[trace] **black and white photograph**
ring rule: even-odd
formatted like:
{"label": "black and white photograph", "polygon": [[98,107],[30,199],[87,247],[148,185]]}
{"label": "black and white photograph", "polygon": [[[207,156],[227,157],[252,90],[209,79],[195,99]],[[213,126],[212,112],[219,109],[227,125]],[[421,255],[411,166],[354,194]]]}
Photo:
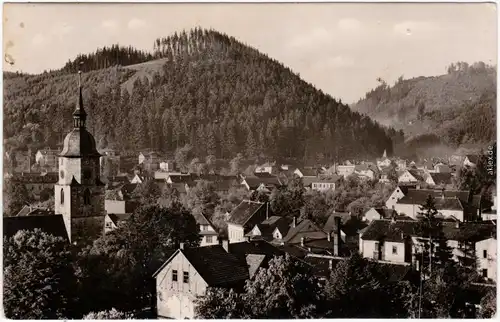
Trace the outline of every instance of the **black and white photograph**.
{"label": "black and white photograph", "polygon": [[367,2],[275,3],[180,3],[4,2],[3,7],[3,178],[2,317],[15,320],[276,319],[416,319],[495,318],[497,298],[497,117],[498,8],[496,3]]}

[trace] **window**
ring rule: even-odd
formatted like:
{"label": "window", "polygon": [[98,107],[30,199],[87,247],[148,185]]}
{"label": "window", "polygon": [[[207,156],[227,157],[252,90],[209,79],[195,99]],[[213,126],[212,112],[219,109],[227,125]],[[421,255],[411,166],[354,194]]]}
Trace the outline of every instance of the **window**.
{"label": "window", "polygon": [[202,225],[202,231],[207,231],[208,230],[208,226],[206,225]]}
{"label": "window", "polygon": [[183,272],[183,283],[189,283],[189,272]]}
{"label": "window", "polygon": [[482,276],[485,278],[489,277],[488,276],[488,270],[487,269],[483,269],[482,272]]}
{"label": "window", "polygon": [[397,252],[397,246],[392,246],[392,254],[395,254],[396,256]]}
{"label": "window", "polygon": [[64,204],[64,191],[61,187],[60,194],[60,203],[63,204]]}
{"label": "window", "polygon": [[83,197],[84,205],[90,205],[90,193],[89,189],[85,189]]}
{"label": "window", "polygon": [[212,243],[213,241],[213,236],[206,236],[206,242],[208,243]]}
{"label": "window", "polygon": [[483,258],[487,258],[487,250],[483,250]]}
{"label": "window", "polygon": [[173,270],[172,273],[172,281],[177,282],[178,278],[178,274],[177,270]]}
{"label": "window", "polygon": [[106,226],[107,228],[111,228],[111,222],[106,222]]}

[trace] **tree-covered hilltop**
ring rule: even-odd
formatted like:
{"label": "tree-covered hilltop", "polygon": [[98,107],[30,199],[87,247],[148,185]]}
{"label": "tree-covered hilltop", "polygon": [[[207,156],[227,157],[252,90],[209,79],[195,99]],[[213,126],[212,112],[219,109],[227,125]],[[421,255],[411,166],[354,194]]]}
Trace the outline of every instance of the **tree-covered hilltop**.
{"label": "tree-covered hilltop", "polygon": [[447,67],[447,74],[435,77],[420,77],[406,80],[402,77],[391,87],[379,78],[380,86],[367,93],[365,97],[352,106],[353,110],[364,114],[386,125],[403,130],[410,146],[428,145],[426,146],[443,145],[454,148],[473,145],[482,146],[495,140],[496,134],[496,67],[490,66],[482,62],[478,62],[471,65],[464,62],[458,62]]}
{"label": "tree-covered hilltop", "polygon": [[[93,54],[82,56],[89,72],[83,74],[84,103],[89,114],[89,125],[101,147],[113,147],[123,150],[137,150],[150,148],[162,151],[172,151],[188,143],[192,145],[197,156],[212,154],[219,158],[232,158],[240,151],[251,157],[264,154],[272,158],[305,158],[309,160],[359,158],[378,156],[385,150],[392,152],[392,140],[401,139],[401,133],[382,127],[367,117],[351,111],[348,106],[308,84],[280,63],[229,36],[215,31],[196,29],[156,40],[151,60],[140,64],[125,66],[136,58],[140,60],[149,55],[138,51],[133,59],[125,60],[127,47],[114,47],[110,50],[99,50]],[[6,78],[4,84],[4,136],[7,149],[30,147],[34,150],[43,146],[57,146],[72,126],[71,117],[77,97],[77,76],[72,73],[78,62],[70,60],[62,70],[37,75]]]}

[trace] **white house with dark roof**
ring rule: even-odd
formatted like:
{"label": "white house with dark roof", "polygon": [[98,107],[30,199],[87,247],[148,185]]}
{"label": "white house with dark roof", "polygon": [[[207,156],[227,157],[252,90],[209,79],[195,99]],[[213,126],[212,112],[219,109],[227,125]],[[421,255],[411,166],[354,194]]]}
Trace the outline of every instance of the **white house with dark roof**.
{"label": "white house with dark roof", "polygon": [[275,256],[285,256],[286,253],[264,241],[254,242],[243,242],[230,244],[224,240],[222,244],[203,247],[189,248],[182,246],[173,253],[153,275],[156,281],[156,313],[159,318],[182,319],[192,319],[197,318],[195,314],[195,302],[198,297],[204,295],[208,287],[231,288],[237,291],[242,291],[246,280],[252,278],[259,268],[268,267],[269,261]]}
{"label": "white house with dark roof", "polygon": [[425,181],[425,182],[431,186],[438,187],[450,187],[452,184],[452,174],[448,172],[449,173],[429,172]]}
{"label": "white house with dark roof", "polygon": [[337,175],[342,176],[345,178],[354,173],[355,171],[355,165],[349,164],[345,164],[343,165],[337,165],[336,167],[336,171]]}
{"label": "white house with dark roof", "polygon": [[230,214],[227,222],[228,226],[228,235],[230,243],[241,242],[246,240],[245,236],[249,231],[253,229],[255,225],[262,222],[270,217],[270,212],[269,205],[270,204],[247,200],[243,200]]}
{"label": "white house with dark roof", "polygon": [[392,209],[399,199],[403,198],[407,193],[409,189],[414,189],[416,185],[398,185],[393,192],[389,197],[386,202],[385,204],[386,208],[391,209]]}
{"label": "white house with dark roof", "polygon": [[133,213],[123,213],[119,214],[107,213],[105,217],[104,226],[105,224],[104,230],[105,234],[117,228],[120,224],[125,222],[129,219],[132,214]]}
{"label": "white house with dark roof", "polygon": [[211,222],[207,219],[203,213],[193,212],[193,215],[200,229],[200,233],[199,233],[202,237],[200,244],[202,246],[215,245],[219,243],[218,234]]}
{"label": "white house with dark roof", "polygon": [[463,166],[474,167],[476,166],[480,158],[480,156],[478,155],[466,155],[463,161]]}
{"label": "white house with dark roof", "polygon": [[311,178],[317,177],[320,172],[321,174],[321,170],[320,169],[310,168],[303,168],[301,169],[297,168],[294,172],[294,174],[301,178],[306,177],[313,177]]}

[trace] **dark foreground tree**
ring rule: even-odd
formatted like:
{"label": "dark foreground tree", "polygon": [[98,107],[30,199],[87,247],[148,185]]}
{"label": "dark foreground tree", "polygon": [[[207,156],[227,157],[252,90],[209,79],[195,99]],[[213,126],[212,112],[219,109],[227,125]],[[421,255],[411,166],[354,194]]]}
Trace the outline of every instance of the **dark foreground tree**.
{"label": "dark foreground tree", "polygon": [[481,300],[481,304],[480,302],[481,308],[480,317],[483,318],[492,318],[496,316],[496,297],[497,299],[496,289],[491,289]]}
{"label": "dark foreground tree", "polygon": [[158,206],[141,207],[122,225],[95,241],[92,247],[81,254],[79,266],[81,270],[78,277],[82,280],[80,293],[84,295],[85,300],[81,304],[82,314],[107,310],[114,308],[121,311],[128,312],[144,308],[151,304],[154,281],[151,276],[182,242],[189,246],[198,246],[200,240],[198,226],[193,216],[176,202],[171,208],[162,208]]}
{"label": "dark foreground tree", "polygon": [[322,317],[323,301],[318,281],[310,271],[310,267],[288,255],[272,258],[267,269],[260,269],[252,279],[247,281],[244,294],[237,294],[231,291],[216,289],[209,290],[204,297],[199,299],[196,309],[199,318],[224,318],[283,319],[318,318]]}
{"label": "dark foreground tree", "polygon": [[4,240],[4,306],[6,317],[10,319],[58,319],[69,317],[72,303],[74,286],[74,272],[71,262],[71,255],[68,242],[62,238],[49,235],[37,229],[33,231],[20,231],[14,236]]}

